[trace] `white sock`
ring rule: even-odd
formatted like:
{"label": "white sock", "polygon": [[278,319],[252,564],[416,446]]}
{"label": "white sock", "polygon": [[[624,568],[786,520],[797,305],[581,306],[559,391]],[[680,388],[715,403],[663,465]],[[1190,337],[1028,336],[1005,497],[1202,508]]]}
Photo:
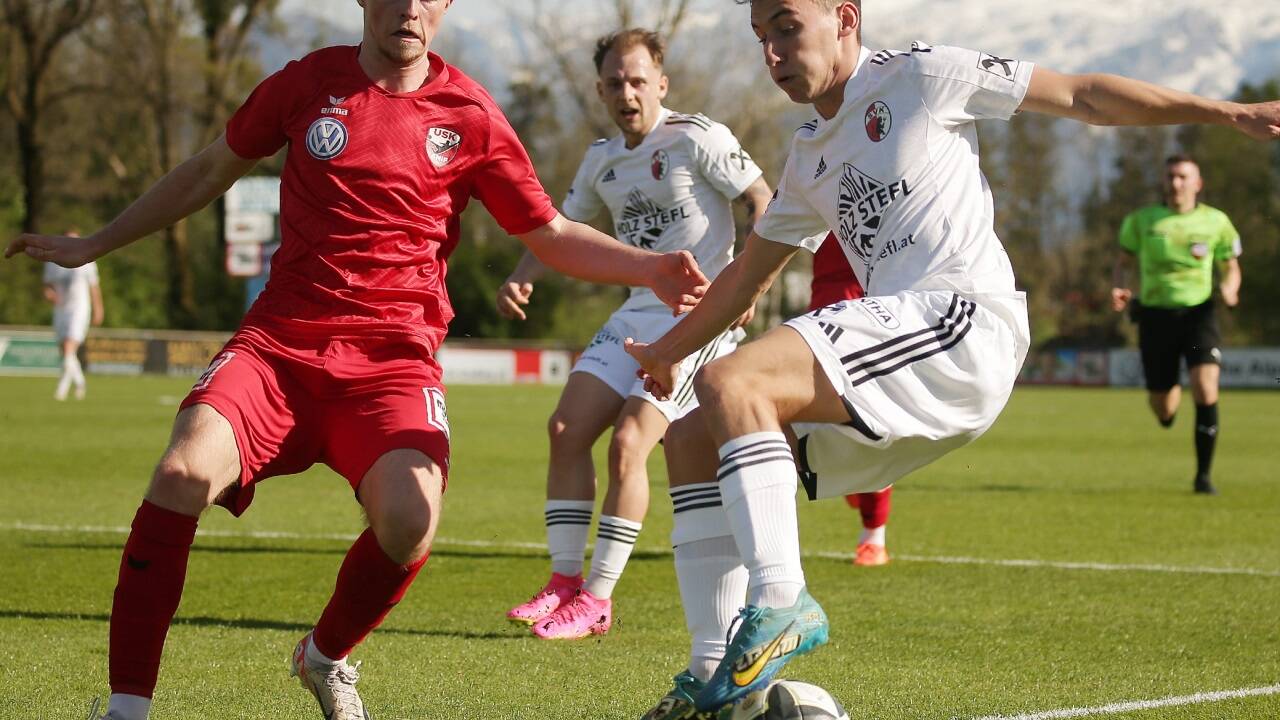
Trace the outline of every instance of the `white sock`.
{"label": "white sock", "polygon": [[82,394],[86,385],[86,381],[82,365],[77,356],[72,356],[73,364],[72,363],[73,373],[72,382],[74,387]]}
{"label": "white sock", "polygon": [[724,504],[735,540],[749,573],[748,601],[752,605],[764,607],[791,607],[806,583],[801,565],[795,500],[797,473],[791,450],[784,435],[778,431],[747,434],[729,441],[719,448],[720,464],[718,475]]}
{"label": "white sock", "polygon": [[887,525],[883,525],[877,528],[863,528],[859,541],[859,545],[870,543],[876,545],[885,546],[886,529]]}
{"label": "white sock", "polygon": [[724,656],[728,631],[745,600],[748,576],[731,533],[716,482],[674,487],[671,492],[675,512],[672,533],[676,570],[687,627],[691,640],[689,671],[703,681],[708,681]]}
{"label": "white sock", "polygon": [[114,693],[109,696],[108,705],[108,713],[114,713],[122,720],[147,720],[152,699],[140,696]]}
{"label": "white sock", "polygon": [[582,573],[586,543],[590,527],[594,505],[593,501],[563,500],[547,499],[544,516],[546,525],[548,550],[551,558],[552,572],[571,577],[578,576]]}
{"label": "white sock", "polygon": [[309,666],[315,668],[327,668],[345,661],[345,657],[336,659],[330,658],[318,650],[318,649],[313,639],[306,643],[305,656],[305,663]]}
{"label": "white sock", "polygon": [[585,590],[598,598],[609,598],[626,565],[642,527],[641,523],[617,516],[606,516],[602,515],[598,522],[596,543],[593,550],[590,574],[584,586]]}
{"label": "white sock", "polygon": [[75,375],[73,368],[73,362],[78,366],[78,362],[73,355],[65,355],[62,361],[62,371],[55,392],[55,398],[64,400],[66,396]]}

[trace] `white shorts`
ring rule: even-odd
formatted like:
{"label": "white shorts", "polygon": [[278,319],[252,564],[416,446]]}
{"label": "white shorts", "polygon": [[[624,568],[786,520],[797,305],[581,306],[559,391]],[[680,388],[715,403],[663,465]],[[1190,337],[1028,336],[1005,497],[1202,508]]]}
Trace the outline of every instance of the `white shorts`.
{"label": "white shorts", "polygon": [[86,336],[90,321],[89,310],[78,311],[74,310],[68,311],[55,310],[53,320],[53,328],[58,341],[71,340],[82,344]]}
{"label": "white shorts", "polygon": [[643,381],[637,378],[638,363],[624,350],[624,338],[630,337],[639,342],[654,342],[681,321],[682,317],[673,317],[668,310],[630,310],[622,309],[614,313],[598,332],[573,367],[572,372],[586,372],[602,380],[623,398],[632,396],[642,398],[660,410],[670,423],[698,407],[692,381],[695,373],[706,364],[733,351],[743,336],[741,329],[726,331],[682,362],[674,390],[668,400],[660,400],[644,390]]}
{"label": "white shorts", "polygon": [[977,438],[993,424],[1009,397],[1030,345],[1024,294],[962,296],[950,291],[911,291],[894,295],[839,302],[785,323],[803,336],[835,389],[842,395],[853,421],[845,425],[795,423],[802,481],[811,499],[881,490],[912,471]]}

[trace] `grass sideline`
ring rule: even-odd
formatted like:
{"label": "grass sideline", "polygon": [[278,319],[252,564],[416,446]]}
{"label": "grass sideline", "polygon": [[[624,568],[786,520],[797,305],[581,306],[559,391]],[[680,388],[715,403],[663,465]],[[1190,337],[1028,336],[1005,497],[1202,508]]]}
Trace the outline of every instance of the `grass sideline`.
{"label": "grass sideline", "polygon": [[[859,571],[837,554],[851,552],[857,517],[840,502],[800,503],[808,583],[832,618],[831,645],[790,665],[785,675],[825,686],[844,702],[854,720],[1012,716],[1270,686],[1280,682],[1280,486],[1275,482],[1277,393],[1226,392],[1215,477],[1221,497],[1192,496],[1191,407],[1186,406],[1170,432],[1153,423],[1139,391],[1021,388],[989,435],[900,483],[888,532],[893,564]],[[651,460],[652,510],[618,592],[616,628],[602,640],[544,644],[504,624],[501,613],[537,588],[546,573],[541,513],[546,451],[543,426],[559,392],[556,387],[455,387],[448,396],[455,440],[453,470],[440,532],[443,541],[409,596],[352,659],[365,661],[361,691],[378,720],[442,718],[637,718],[666,688],[688,652],[669,552],[670,509],[661,459]],[[92,377],[89,400],[55,404],[50,380],[0,377],[0,663],[11,686],[0,718],[84,718],[90,697],[105,694],[107,621],[123,535],[106,528],[128,526],[188,379]],[[345,482],[324,467],[261,484],[254,507],[239,521],[216,509],[204,518],[193,552],[183,603],[170,633],[153,718],[317,718],[312,699],[286,675],[287,654],[323,608],[348,542],[330,537],[359,533],[362,518]],[[1107,714],[1111,718],[1194,720],[1280,717],[1280,694]],[[1009,559],[1108,566],[1158,566],[1187,572],[977,563]],[[1260,575],[1200,573],[1196,568],[1253,570]]]}

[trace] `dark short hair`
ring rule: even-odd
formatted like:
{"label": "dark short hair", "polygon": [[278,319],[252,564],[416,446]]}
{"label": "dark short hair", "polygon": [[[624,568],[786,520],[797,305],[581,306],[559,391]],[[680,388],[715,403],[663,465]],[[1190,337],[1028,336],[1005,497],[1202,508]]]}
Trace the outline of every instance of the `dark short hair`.
{"label": "dark short hair", "polygon": [[1189,155],[1184,153],[1175,153],[1175,154],[1168,156],[1165,163],[1167,167],[1182,163],[1189,163],[1199,167],[1198,162]]}
{"label": "dark short hair", "polygon": [[659,68],[663,66],[666,44],[660,35],[656,32],[640,28],[631,28],[605,35],[597,40],[593,60],[598,74],[601,70],[605,58],[610,51],[622,52],[636,46],[643,46],[648,50],[654,62]]}
{"label": "dark short hair", "polygon": [[[852,2],[861,14],[862,8],[861,0],[813,0],[811,1],[827,10],[833,10],[843,2]],[[862,28],[860,22],[857,32],[857,38],[861,43],[862,37]],[[738,4],[752,4],[755,0],[734,0]]]}

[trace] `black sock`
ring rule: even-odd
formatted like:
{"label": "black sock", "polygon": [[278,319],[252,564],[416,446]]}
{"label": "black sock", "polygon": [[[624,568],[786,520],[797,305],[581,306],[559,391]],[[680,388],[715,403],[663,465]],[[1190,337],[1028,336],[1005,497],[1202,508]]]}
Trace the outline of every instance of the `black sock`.
{"label": "black sock", "polygon": [[1215,403],[1211,405],[1196,405],[1195,440],[1197,463],[1197,477],[1209,478],[1218,430],[1218,407]]}

